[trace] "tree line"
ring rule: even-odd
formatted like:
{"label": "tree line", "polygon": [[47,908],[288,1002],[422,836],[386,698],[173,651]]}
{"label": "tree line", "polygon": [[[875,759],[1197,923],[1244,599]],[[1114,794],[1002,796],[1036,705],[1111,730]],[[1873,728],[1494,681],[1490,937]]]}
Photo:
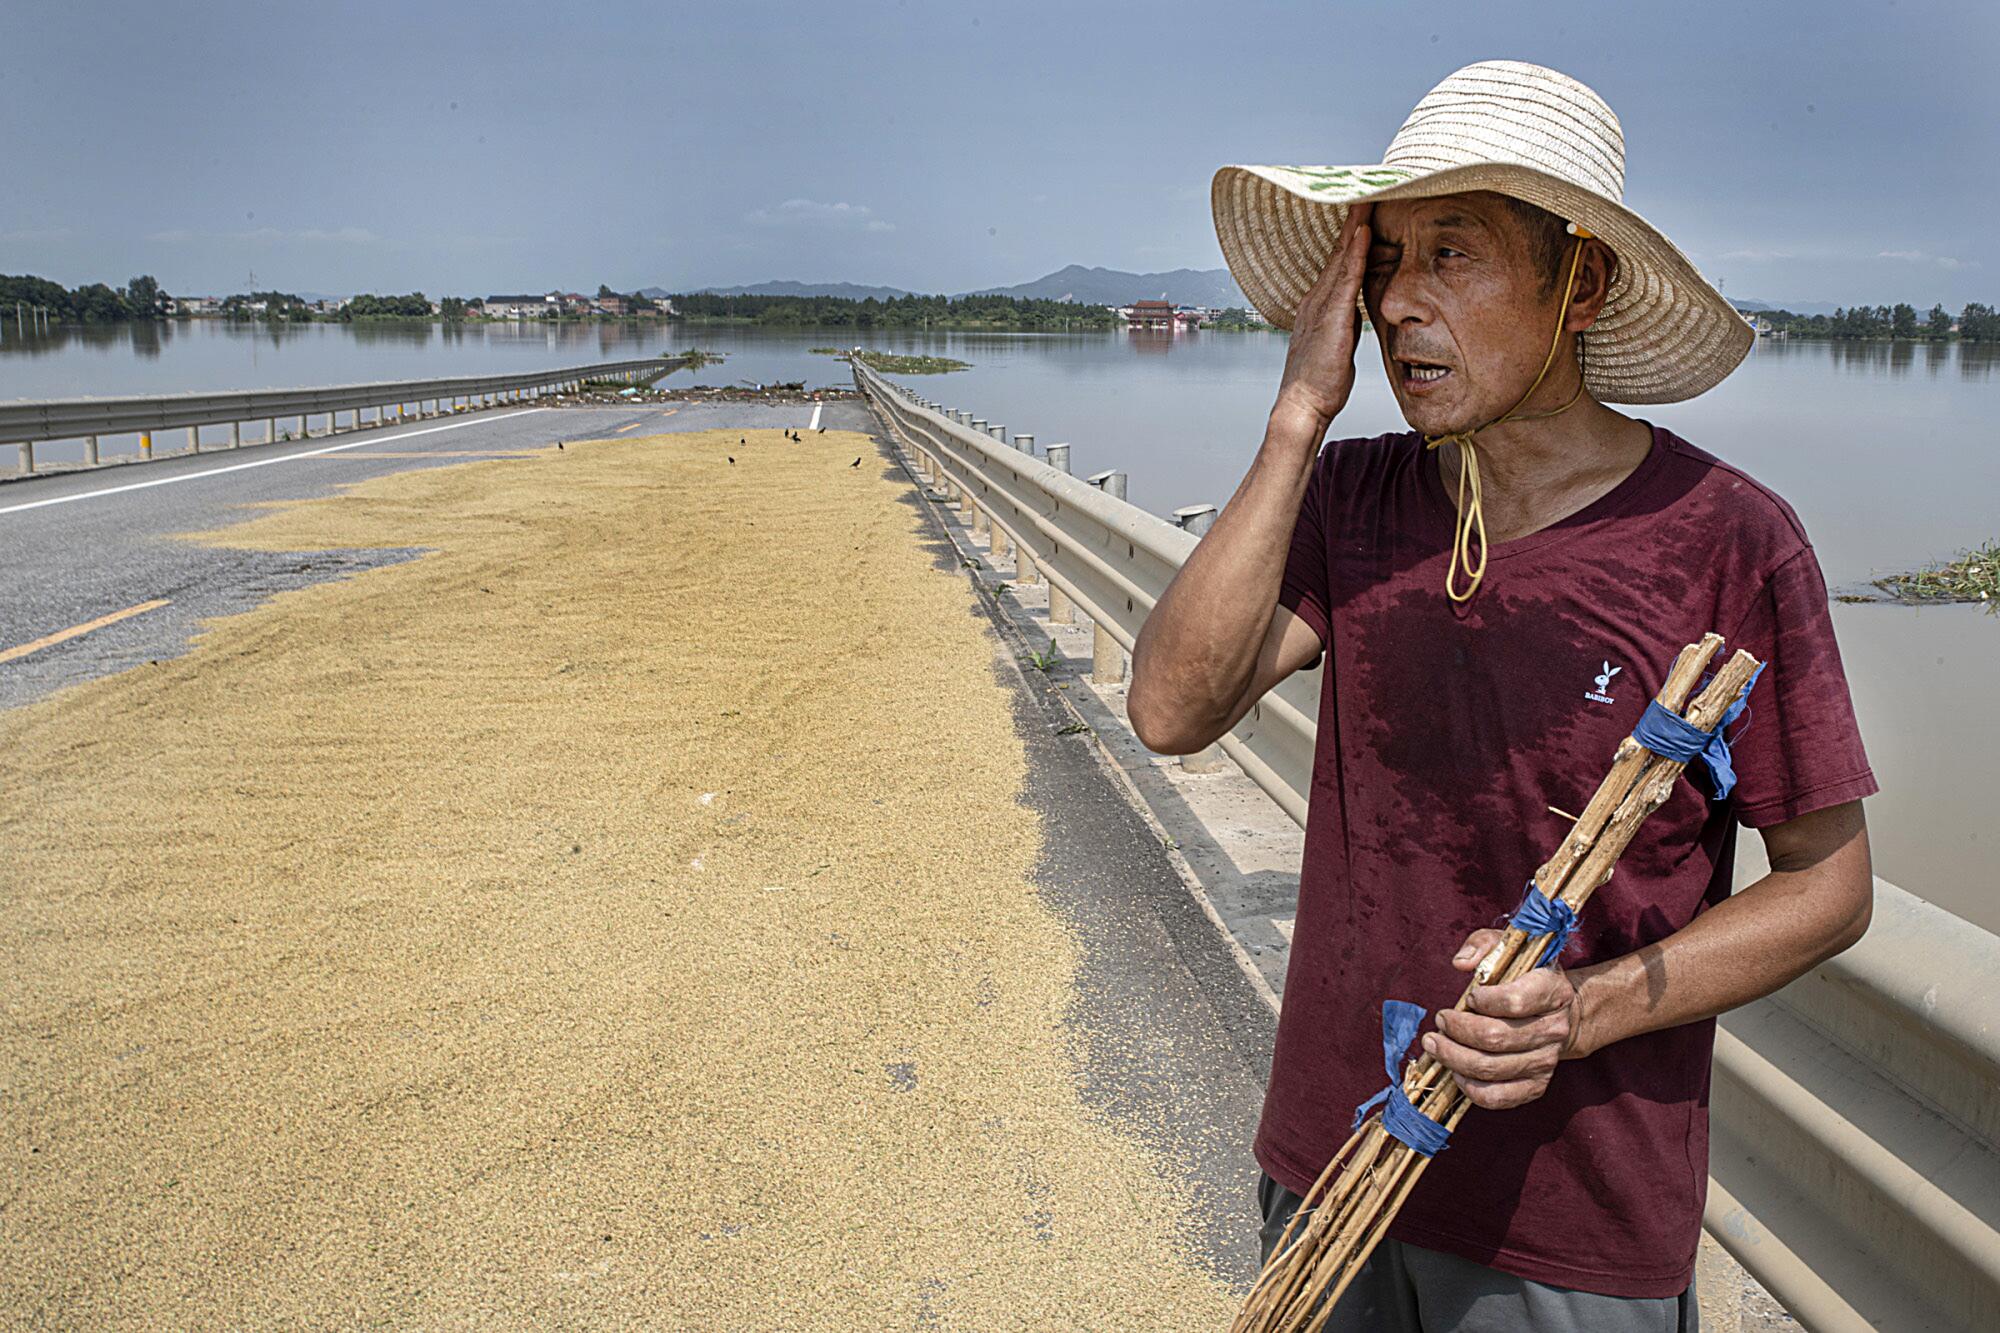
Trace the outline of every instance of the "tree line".
{"label": "tree line", "polygon": [[1746,311],[1778,332],[1795,337],[1847,340],[1885,339],[1943,341],[1954,338],[1969,342],[2000,342],[2000,318],[1992,307],[1981,303],[1968,303],[1955,320],[1940,303],[1921,316],[1910,303],[1839,308],[1831,315],[1804,315],[1782,310]]}
{"label": "tree line", "polygon": [[1115,312],[1100,307],[1046,299],[992,295],[955,297],[913,295],[883,300],[871,297],[860,300],[828,296],[776,296],[693,293],[673,296],[674,310],[683,318],[747,322],[780,327],[928,328],[995,329],[1039,331],[1114,327],[1118,322]]}
{"label": "tree line", "polygon": [[100,282],[71,289],[35,275],[0,275],[0,306],[11,316],[17,304],[47,309],[54,323],[104,323],[161,317],[165,312],[167,296],[150,274],[132,277],[124,287],[113,288]]}

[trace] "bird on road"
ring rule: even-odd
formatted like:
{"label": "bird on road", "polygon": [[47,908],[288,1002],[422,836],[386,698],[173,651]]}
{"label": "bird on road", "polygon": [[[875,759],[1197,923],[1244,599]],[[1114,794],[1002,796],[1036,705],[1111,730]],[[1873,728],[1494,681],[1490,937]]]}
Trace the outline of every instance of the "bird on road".
{"label": "bird on road", "polygon": [[825,433],[827,428],[823,426],[817,428],[817,433]]}
{"label": "bird on road", "polygon": [[564,451],[564,442],[559,440],[558,443],[558,447],[559,451]]}
{"label": "bird on road", "polygon": [[739,437],[739,444],[747,444],[747,439],[743,437]]}
{"label": "bird on road", "polygon": [[850,465],[851,468],[857,468],[860,466],[862,459],[858,456]]}
{"label": "bird on road", "polygon": [[733,456],[727,456],[728,462],[732,465],[734,465],[736,461]]}

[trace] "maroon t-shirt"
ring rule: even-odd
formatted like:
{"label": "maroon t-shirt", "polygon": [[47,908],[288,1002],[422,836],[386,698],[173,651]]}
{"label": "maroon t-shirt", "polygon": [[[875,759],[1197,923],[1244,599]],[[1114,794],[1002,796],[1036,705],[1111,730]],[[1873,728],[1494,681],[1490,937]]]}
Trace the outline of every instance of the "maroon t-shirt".
{"label": "maroon t-shirt", "polygon": [[[1276,1180],[1303,1194],[1349,1134],[1354,1108],[1384,1085],[1380,1004],[1391,997],[1435,1008],[1455,1002],[1466,980],[1449,962],[1466,933],[1501,923],[1568,827],[1548,806],[1580,812],[1683,646],[1710,632],[1769,662],[1732,737],[1738,787],[1721,803],[1689,777],[1646,823],[1587,908],[1563,962],[1573,966],[1614,958],[1671,934],[1730,892],[1736,822],[1759,828],[1876,792],[1854,719],[1816,556],[1790,507],[1741,472],[1654,425],[1652,450],[1632,474],[1599,500],[1545,530],[1493,546],[1483,584],[1468,609],[1456,607],[1443,591],[1455,511],[1433,456],[1413,433],[1328,443],[1314,468],[1295,530],[1279,600],[1313,627],[1328,650],[1296,922],[1272,1073],[1256,1143],[1256,1158]],[[1470,1112],[1409,1198],[1389,1234],[1539,1282],[1623,1297],[1670,1297],[1691,1281],[1707,1178],[1710,1020],[1636,1037],[1559,1066],[1545,1096],[1521,1109]]]}

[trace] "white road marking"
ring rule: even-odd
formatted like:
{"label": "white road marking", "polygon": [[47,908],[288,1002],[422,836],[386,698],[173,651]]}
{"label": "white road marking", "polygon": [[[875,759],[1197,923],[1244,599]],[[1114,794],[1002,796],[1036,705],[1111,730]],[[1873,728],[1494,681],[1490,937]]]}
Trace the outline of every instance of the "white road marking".
{"label": "white road marking", "polygon": [[819,425],[823,403],[815,403],[810,421],[807,428],[809,430],[816,430]]}
{"label": "white road marking", "polygon": [[147,488],[189,481],[374,445],[396,442],[418,436],[480,424],[489,424],[549,410],[537,407],[509,413],[504,416],[461,421],[390,435],[354,441],[348,443],[210,469],[200,472],[160,478],[24,503],[0,508],[1,515],[75,501],[104,497]]}

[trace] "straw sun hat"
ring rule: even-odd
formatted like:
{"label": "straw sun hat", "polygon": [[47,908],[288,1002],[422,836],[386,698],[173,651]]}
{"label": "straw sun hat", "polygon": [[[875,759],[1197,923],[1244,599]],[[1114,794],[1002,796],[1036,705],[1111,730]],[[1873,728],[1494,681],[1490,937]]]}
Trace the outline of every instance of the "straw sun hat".
{"label": "straw sun hat", "polygon": [[1347,166],[1226,166],[1213,177],[1211,196],[1216,229],[1230,272],[1265,319],[1289,330],[1298,306],[1323,271],[1351,204],[1490,190],[1534,204],[1602,239],[1618,257],[1617,273],[1600,317],[1585,334],[1585,388],[1596,400],[1637,404],[1674,402],[1700,395],[1733,371],[1754,343],[1753,330],[1664,235],[1623,204],[1624,148],[1621,124],[1593,90],[1555,70],[1519,61],[1481,61],[1454,72],[1424,96],[1396,134],[1379,164]]}

